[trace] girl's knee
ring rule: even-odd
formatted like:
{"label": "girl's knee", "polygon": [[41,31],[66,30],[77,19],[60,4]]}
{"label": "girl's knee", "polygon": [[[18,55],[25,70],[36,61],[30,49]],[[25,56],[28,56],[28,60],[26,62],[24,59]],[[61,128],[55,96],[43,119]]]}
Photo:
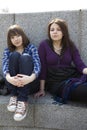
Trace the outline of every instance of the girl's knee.
{"label": "girl's knee", "polygon": [[20,59],[20,63],[21,61],[24,62],[32,62],[33,61],[31,56],[29,54],[25,53],[22,55],[21,55]]}
{"label": "girl's knee", "polygon": [[12,52],[10,55],[10,58],[16,58],[20,56],[20,53],[16,52]]}

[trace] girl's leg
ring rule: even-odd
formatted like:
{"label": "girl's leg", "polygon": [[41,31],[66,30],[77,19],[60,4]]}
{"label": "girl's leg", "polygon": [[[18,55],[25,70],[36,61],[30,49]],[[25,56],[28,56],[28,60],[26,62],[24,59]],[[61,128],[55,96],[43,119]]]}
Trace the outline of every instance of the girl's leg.
{"label": "girl's leg", "polygon": [[[27,103],[29,91],[30,84],[26,85],[22,87],[18,87],[17,91],[18,89],[18,94],[17,101],[18,99],[17,106],[14,116],[14,120],[19,121],[23,120],[26,116],[27,112],[27,109],[28,103]],[[25,55],[21,55],[19,62],[19,74],[31,75],[31,74],[33,70],[33,63],[32,58],[27,54],[23,54]]]}
{"label": "girl's leg", "polygon": [[39,91],[40,84],[39,79],[34,80],[32,83],[31,83],[27,85],[23,86],[25,87],[18,88],[18,94],[19,92],[18,99],[20,101],[27,101],[28,99],[28,95],[34,94],[35,93]]}
{"label": "girl's leg", "polygon": [[[17,87],[13,85],[6,81],[6,84],[11,94],[11,99],[10,97],[9,104],[7,106],[8,111],[14,112],[16,110],[17,100]],[[19,62],[20,54],[16,52],[14,52],[10,55],[9,62],[9,72],[11,76],[14,76],[18,73],[19,69]]]}
{"label": "girl's leg", "polygon": [[[19,72],[20,74],[31,75],[31,74],[33,70],[33,62],[31,56],[28,55],[28,54],[24,54],[20,56],[19,65]],[[18,91],[18,101],[22,101],[26,102],[28,100],[29,88],[29,87],[32,85],[29,84],[25,85],[25,86],[20,88],[19,86]]]}
{"label": "girl's leg", "polygon": [[46,86],[47,91],[51,93],[52,95],[56,96],[61,97],[64,85],[63,84],[62,82],[61,84],[58,82],[54,82],[56,83],[47,83]]}
{"label": "girl's leg", "polygon": [[13,76],[14,76],[19,73],[19,60],[21,55],[19,55],[21,54],[17,52],[13,52],[10,56],[9,61],[9,67],[10,75]]}
{"label": "girl's leg", "polygon": [[19,60],[19,72],[20,74],[31,75],[31,74],[33,70],[33,61],[31,56],[28,56],[30,55],[25,53],[22,55],[21,56]]}
{"label": "girl's leg", "polygon": [[[10,55],[9,62],[9,71],[11,76],[15,76],[19,71],[19,62],[20,54],[18,52],[14,52]],[[12,96],[16,96],[17,94],[17,87],[11,84],[6,81],[6,84],[8,88],[11,93]]]}
{"label": "girl's leg", "polygon": [[87,83],[83,84],[82,84],[78,86],[78,87],[73,90],[72,91],[70,94],[70,98],[71,100],[80,101],[87,102]]}
{"label": "girl's leg", "polygon": [[38,92],[40,87],[40,82],[38,78],[35,80],[31,83],[30,83],[29,87],[30,85],[29,90],[29,95],[34,94]]}

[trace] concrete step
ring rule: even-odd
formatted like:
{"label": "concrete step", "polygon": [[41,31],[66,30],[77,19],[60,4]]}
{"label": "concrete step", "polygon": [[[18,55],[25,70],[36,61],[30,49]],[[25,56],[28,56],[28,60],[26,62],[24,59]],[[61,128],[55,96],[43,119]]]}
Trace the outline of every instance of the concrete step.
{"label": "concrete step", "polygon": [[27,117],[22,121],[21,122],[17,122],[13,120],[13,114],[14,113],[8,112],[6,107],[8,103],[10,96],[0,96],[0,130],[28,130],[26,129],[33,130],[68,130],[87,130],[87,105],[85,104],[76,103],[70,102],[67,104],[62,105],[54,104],[53,105],[54,100],[53,100],[51,95],[48,94],[44,97],[42,97],[38,99],[34,99],[33,96],[29,96],[29,104]]}
{"label": "concrete step", "polygon": [[31,128],[19,127],[1,127],[0,130],[52,130],[54,129],[49,129],[37,128]]}

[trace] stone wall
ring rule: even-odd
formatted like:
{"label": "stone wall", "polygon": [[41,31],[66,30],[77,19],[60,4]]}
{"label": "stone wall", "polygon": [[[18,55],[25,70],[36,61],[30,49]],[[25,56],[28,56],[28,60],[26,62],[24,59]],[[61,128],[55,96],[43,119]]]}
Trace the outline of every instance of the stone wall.
{"label": "stone wall", "polygon": [[6,40],[7,30],[10,25],[14,24],[18,24],[22,27],[32,43],[34,43],[38,48],[39,42],[46,38],[47,38],[47,28],[48,22],[54,18],[61,18],[66,20],[67,21],[70,34],[71,39],[73,40],[79,49],[81,56],[84,62],[87,64],[87,31],[87,10],[78,10],[76,11],[67,11],[49,12],[34,13],[14,14],[0,14],[0,45],[1,43],[0,52],[0,70],[2,73],[2,59],[3,51],[6,46]]}

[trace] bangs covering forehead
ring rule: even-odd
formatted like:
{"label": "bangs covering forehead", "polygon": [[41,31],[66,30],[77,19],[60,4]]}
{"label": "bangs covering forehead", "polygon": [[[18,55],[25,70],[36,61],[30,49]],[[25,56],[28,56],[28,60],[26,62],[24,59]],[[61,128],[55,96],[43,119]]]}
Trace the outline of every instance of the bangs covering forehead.
{"label": "bangs covering forehead", "polygon": [[17,29],[11,29],[10,31],[9,29],[8,36],[10,37],[18,35],[22,35],[21,31]]}

